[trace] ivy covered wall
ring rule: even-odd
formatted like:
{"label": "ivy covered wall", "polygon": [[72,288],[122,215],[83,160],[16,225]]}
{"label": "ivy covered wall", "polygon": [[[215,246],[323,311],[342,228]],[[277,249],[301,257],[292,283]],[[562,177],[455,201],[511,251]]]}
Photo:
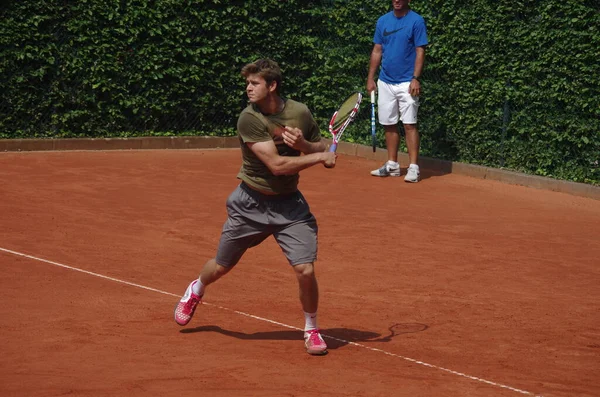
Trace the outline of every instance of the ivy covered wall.
{"label": "ivy covered wall", "polygon": [[[52,0],[4,1],[0,7],[0,138],[141,136],[158,135],[234,135],[237,116],[246,103],[240,67],[262,56],[278,60],[285,74],[284,93],[309,105],[326,134],[326,121],[341,100],[353,90],[364,91],[375,21],[390,9],[391,1],[337,0],[303,1],[258,0],[240,1],[208,0]],[[517,0],[506,3],[488,0],[413,0],[410,5],[426,19],[430,41],[424,74],[422,104],[419,115],[423,155],[508,169],[600,185],[600,14],[598,0]],[[363,105],[359,118],[346,133],[346,139],[367,144],[370,139],[369,108]],[[378,128],[380,145],[384,143],[382,128]]]}

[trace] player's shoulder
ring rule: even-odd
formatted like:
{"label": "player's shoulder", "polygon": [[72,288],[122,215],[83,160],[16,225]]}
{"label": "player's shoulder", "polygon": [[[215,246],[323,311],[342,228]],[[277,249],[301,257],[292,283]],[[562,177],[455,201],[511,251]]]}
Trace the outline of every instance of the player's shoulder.
{"label": "player's shoulder", "polygon": [[393,11],[390,11],[380,16],[377,21],[377,24],[385,23],[391,20],[394,16]]}
{"label": "player's shoulder", "polygon": [[423,22],[424,24],[425,20],[424,17],[418,13],[413,10],[410,10],[410,12],[412,19],[419,22]]}
{"label": "player's shoulder", "polygon": [[301,102],[291,99],[286,99],[285,102],[285,107],[288,109],[292,110],[303,111],[308,110],[308,106]]}
{"label": "player's shoulder", "polygon": [[240,117],[244,115],[244,116],[256,113],[256,110],[255,110],[253,105],[251,104],[250,104],[244,108],[240,114]]}
{"label": "player's shoulder", "polygon": [[239,116],[239,119],[246,119],[244,120],[253,119],[260,119],[259,115],[260,113],[255,107],[253,104],[249,104],[246,108],[243,109]]}
{"label": "player's shoulder", "polygon": [[266,125],[266,122],[260,112],[250,103],[246,108],[244,108],[238,117],[238,127],[242,125],[255,125],[257,124]]}
{"label": "player's shoulder", "polygon": [[285,109],[284,111],[288,116],[293,118],[296,117],[306,117],[311,114],[311,113],[307,105],[301,102],[294,100],[290,99],[286,99]]}

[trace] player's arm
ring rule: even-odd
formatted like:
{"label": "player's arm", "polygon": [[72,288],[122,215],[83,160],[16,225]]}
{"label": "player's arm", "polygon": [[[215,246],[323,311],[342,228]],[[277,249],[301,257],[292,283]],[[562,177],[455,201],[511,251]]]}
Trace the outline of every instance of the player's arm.
{"label": "player's arm", "polygon": [[366,88],[368,92],[374,91],[376,87],[375,80],[375,75],[381,63],[382,55],[382,44],[374,44],[371,54],[370,58],[369,69],[367,80],[367,84]]}
{"label": "player's arm", "polygon": [[[282,137],[285,144],[305,154],[309,154],[314,153],[321,152],[325,151],[326,146],[318,134],[315,141],[310,141],[305,138],[302,132],[299,128],[286,127],[282,134]],[[316,132],[318,133],[318,127]]]}
{"label": "player's arm", "polygon": [[421,85],[419,79],[422,73],[424,64],[425,56],[425,46],[416,47],[416,58],[415,60],[413,77],[411,80],[409,87],[409,93],[413,96],[419,96],[421,91]]}
{"label": "player's arm", "polygon": [[327,147],[323,139],[319,127],[311,112],[307,109],[307,115],[308,125],[307,129],[308,131],[305,140],[310,143],[309,150],[303,153],[307,154],[326,151]]}
{"label": "player's arm", "polygon": [[332,168],[335,164],[336,157],[335,153],[322,151],[299,156],[280,156],[273,141],[263,141],[265,142],[246,143],[250,149],[269,169],[275,175],[291,175],[296,174],[302,170],[317,164],[322,164],[328,168]]}
{"label": "player's arm", "polygon": [[425,57],[425,46],[420,46],[415,48],[416,52],[416,57],[414,67],[414,76],[420,78],[421,75],[423,70]]}
{"label": "player's arm", "polygon": [[294,149],[299,151],[304,154],[316,153],[325,151],[326,147],[325,143],[322,139],[318,125],[309,109],[306,106],[300,120],[301,128],[285,127],[282,136],[284,143]]}

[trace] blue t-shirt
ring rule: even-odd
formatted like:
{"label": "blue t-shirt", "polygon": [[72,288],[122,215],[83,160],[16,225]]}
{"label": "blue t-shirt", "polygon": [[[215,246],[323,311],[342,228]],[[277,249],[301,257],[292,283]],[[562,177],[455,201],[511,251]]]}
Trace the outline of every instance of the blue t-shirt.
{"label": "blue t-shirt", "polygon": [[416,47],[425,46],[428,42],[425,21],[420,15],[410,9],[405,16],[399,18],[394,15],[393,10],[378,19],[374,36],[373,43],[382,45],[382,54],[381,69],[379,75],[379,79],[390,84],[397,84],[410,81],[414,73],[414,65],[416,57]]}

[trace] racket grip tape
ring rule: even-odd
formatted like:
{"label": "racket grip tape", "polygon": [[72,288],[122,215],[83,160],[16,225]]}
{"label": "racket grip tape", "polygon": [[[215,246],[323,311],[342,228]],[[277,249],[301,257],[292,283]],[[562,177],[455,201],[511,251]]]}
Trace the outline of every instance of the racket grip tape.
{"label": "racket grip tape", "polygon": [[371,124],[372,144],[372,148],[374,154],[376,151],[377,141],[376,134],[375,113],[375,90],[374,90],[370,92],[371,102]]}
{"label": "racket grip tape", "polygon": [[337,148],[337,143],[332,143],[332,144],[329,149],[329,152],[335,152]]}

